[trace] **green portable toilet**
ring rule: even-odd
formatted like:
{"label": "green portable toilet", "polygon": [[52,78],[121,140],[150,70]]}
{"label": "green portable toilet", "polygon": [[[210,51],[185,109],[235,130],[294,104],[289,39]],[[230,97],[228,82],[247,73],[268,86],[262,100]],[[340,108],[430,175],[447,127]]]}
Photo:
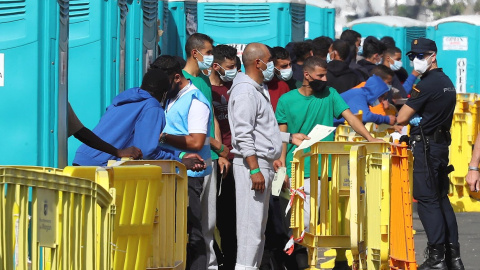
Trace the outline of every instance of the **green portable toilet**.
{"label": "green portable toilet", "polygon": [[368,36],[373,36],[379,39],[385,36],[391,36],[396,42],[396,46],[401,50],[403,55],[402,58],[404,68],[410,73],[413,68],[411,61],[404,54],[410,50],[411,43],[414,39],[426,36],[426,24],[420,21],[404,17],[394,16],[376,16],[372,17],[364,18],[353,21],[347,24],[347,29],[351,29],[358,32],[362,35],[362,39]]}
{"label": "green portable toilet", "polygon": [[305,31],[305,39],[313,39],[317,37],[323,36],[327,36],[331,38],[335,38],[335,9],[334,5],[324,0],[306,0],[306,8]]}
{"label": "green portable toilet", "polygon": [[438,49],[438,64],[450,78],[456,87],[457,92],[462,93],[480,93],[480,68],[477,63],[479,55],[480,45],[479,41],[480,37],[480,15],[465,15],[450,17],[438,20],[428,24],[427,33],[427,37],[435,41]]}
{"label": "green portable toilet", "polygon": [[67,120],[68,46],[68,20],[69,0],[24,0],[22,1],[0,1],[0,90],[2,94],[0,101],[0,126],[3,127],[0,137],[0,148],[3,153],[0,157],[0,164],[11,165],[29,165],[59,167],[64,167],[67,162]]}

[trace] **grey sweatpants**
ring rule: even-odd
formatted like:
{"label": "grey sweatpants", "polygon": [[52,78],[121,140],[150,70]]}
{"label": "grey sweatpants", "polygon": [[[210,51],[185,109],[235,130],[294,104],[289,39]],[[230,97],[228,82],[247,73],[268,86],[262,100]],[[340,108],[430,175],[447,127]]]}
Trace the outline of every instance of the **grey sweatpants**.
{"label": "grey sweatpants", "polygon": [[273,168],[261,168],[261,172],[265,179],[265,191],[262,193],[258,191],[251,190],[252,186],[249,169],[243,165],[233,164],[233,170],[235,182],[236,195],[237,239],[237,258],[235,270],[258,269],[261,263],[265,242],[265,232],[268,214],[269,200],[271,194],[272,182],[274,176],[274,172]]}
{"label": "grey sweatpants", "polygon": [[207,262],[206,269],[211,270],[218,270],[218,265],[214,249],[214,231],[216,223],[216,199],[217,187],[216,183],[217,175],[217,160],[213,160],[211,166],[212,164],[212,173],[209,175],[204,177],[203,192],[201,196],[202,214],[202,233],[205,241],[206,247],[206,260]]}

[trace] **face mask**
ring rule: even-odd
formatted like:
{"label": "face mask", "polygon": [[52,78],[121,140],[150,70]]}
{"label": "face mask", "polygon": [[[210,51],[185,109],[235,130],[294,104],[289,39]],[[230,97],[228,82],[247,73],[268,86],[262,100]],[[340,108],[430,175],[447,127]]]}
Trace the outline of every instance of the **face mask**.
{"label": "face mask", "polygon": [[414,66],[414,70],[420,73],[421,74],[425,73],[427,70],[431,65],[431,62],[429,65],[428,60],[435,54],[433,54],[427,58],[425,58],[421,60],[417,58],[416,57],[413,61]]}
{"label": "face mask", "polygon": [[203,56],[203,61],[199,61],[197,58],[198,65],[200,70],[205,70],[211,67],[212,64],[214,59],[213,55],[205,55],[205,56],[197,50],[198,53]]}
{"label": "face mask", "polygon": [[221,75],[220,72],[217,71],[217,72],[220,76],[220,79],[225,82],[231,82],[236,77],[237,73],[237,72],[236,68],[232,69],[226,70],[221,66],[219,64],[220,68],[221,68],[225,71],[225,75]]}
{"label": "face mask", "polygon": [[209,77],[211,75],[212,71],[213,70],[209,69],[208,68],[206,76]]}
{"label": "face mask", "polygon": [[357,55],[362,56],[363,54],[363,46],[359,46],[358,48],[358,52]]}
{"label": "face mask", "polygon": [[315,93],[320,93],[324,91],[326,87],[327,82],[326,81],[318,80],[314,80],[309,82],[309,85]]}
{"label": "face mask", "polygon": [[380,103],[381,102],[377,99],[370,105],[373,107],[378,106]]}
{"label": "face mask", "polygon": [[276,76],[281,80],[286,81],[290,80],[293,74],[292,68],[287,68],[289,69],[284,69],[280,70],[276,69],[280,72],[280,74]]}
{"label": "face mask", "polygon": [[387,85],[388,87],[388,91],[391,91],[392,89],[392,85]]}
{"label": "face mask", "polygon": [[262,71],[264,78],[264,82],[268,82],[271,81],[274,75],[274,65],[273,61],[266,63],[261,60],[259,60],[267,66],[265,70],[262,70]]}
{"label": "face mask", "polygon": [[400,70],[402,68],[403,64],[401,61],[394,60],[394,63],[392,64],[390,64],[390,68],[394,71]]}
{"label": "face mask", "polygon": [[327,64],[328,63],[332,61],[330,53],[327,53],[326,60]]}
{"label": "face mask", "polygon": [[376,65],[381,65],[383,62],[383,58],[379,58],[381,59],[377,62],[376,61]]}

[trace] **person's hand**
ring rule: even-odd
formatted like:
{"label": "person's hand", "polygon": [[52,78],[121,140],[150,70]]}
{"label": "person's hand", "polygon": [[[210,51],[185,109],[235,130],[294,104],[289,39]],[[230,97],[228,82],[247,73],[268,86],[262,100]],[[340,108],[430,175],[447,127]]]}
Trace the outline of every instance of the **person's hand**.
{"label": "person's hand", "polygon": [[402,133],[403,129],[403,126],[399,125],[394,125],[393,127],[396,132],[401,133]]}
{"label": "person's hand", "polygon": [[222,177],[222,179],[224,179],[228,173],[230,169],[231,165],[231,164],[227,159],[223,157],[219,157],[218,162],[218,164],[220,168],[220,173]]}
{"label": "person's hand", "polygon": [[307,140],[311,138],[306,135],[301,133],[294,133],[296,134],[292,134],[292,144],[298,146],[305,140]]}
{"label": "person's hand", "polygon": [[386,142],[382,139],[376,138],[373,137],[369,139],[368,142],[378,142],[376,143],[381,142]]}
{"label": "person's hand", "polygon": [[195,153],[188,153],[184,155],[181,162],[185,165],[188,170],[196,171],[196,172],[205,170],[207,166],[201,156]]}
{"label": "person's hand", "polygon": [[419,125],[421,120],[422,120],[422,116],[421,118],[418,114],[415,114],[410,120],[410,122],[409,120],[410,125],[414,126],[418,126]]}
{"label": "person's hand", "polygon": [[480,173],[479,171],[469,170],[467,175],[466,178],[466,182],[467,182],[469,186],[471,191],[476,192],[480,190]]}
{"label": "person's hand", "polygon": [[132,146],[124,149],[118,149],[117,152],[117,157],[130,157],[136,160],[138,159],[142,159],[143,158],[143,154],[141,150],[139,148]]}
{"label": "person's hand", "polygon": [[230,154],[230,149],[225,145],[223,145],[224,148],[222,152],[219,153],[220,156],[224,158],[228,158],[229,152]]}
{"label": "person's hand", "polygon": [[264,192],[265,188],[265,180],[263,175],[261,171],[250,176],[252,181],[252,190],[259,191],[262,193]]}
{"label": "person's hand", "polygon": [[273,166],[276,173],[280,167],[284,167],[284,163],[279,159],[277,161],[276,159],[273,163]]}
{"label": "person's hand", "polygon": [[392,115],[388,115],[389,121],[389,125],[393,126],[396,122],[396,117]]}

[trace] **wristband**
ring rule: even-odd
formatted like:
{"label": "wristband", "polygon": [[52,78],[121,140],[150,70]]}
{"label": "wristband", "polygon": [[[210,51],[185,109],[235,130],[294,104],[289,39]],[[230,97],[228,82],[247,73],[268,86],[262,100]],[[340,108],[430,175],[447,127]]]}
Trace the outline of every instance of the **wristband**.
{"label": "wristband", "polygon": [[260,168],[255,168],[257,169],[250,170],[250,174],[253,175],[260,172]]}
{"label": "wristband", "polygon": [[179,154],[179,158],[182,159],[183,159],[184,155],[185,157],[186,152],[182,152]]}
{"label": "wristband", "polygon": [[468,169],[470,171],[479,171],[479,168],[474,166],[469,166]]}
{"label": "wristband", "polygon": [[222,144],[220,149],[219,150],[215,150],[216,153],[219,154],[223,152],[224,150],[224,145]]}

